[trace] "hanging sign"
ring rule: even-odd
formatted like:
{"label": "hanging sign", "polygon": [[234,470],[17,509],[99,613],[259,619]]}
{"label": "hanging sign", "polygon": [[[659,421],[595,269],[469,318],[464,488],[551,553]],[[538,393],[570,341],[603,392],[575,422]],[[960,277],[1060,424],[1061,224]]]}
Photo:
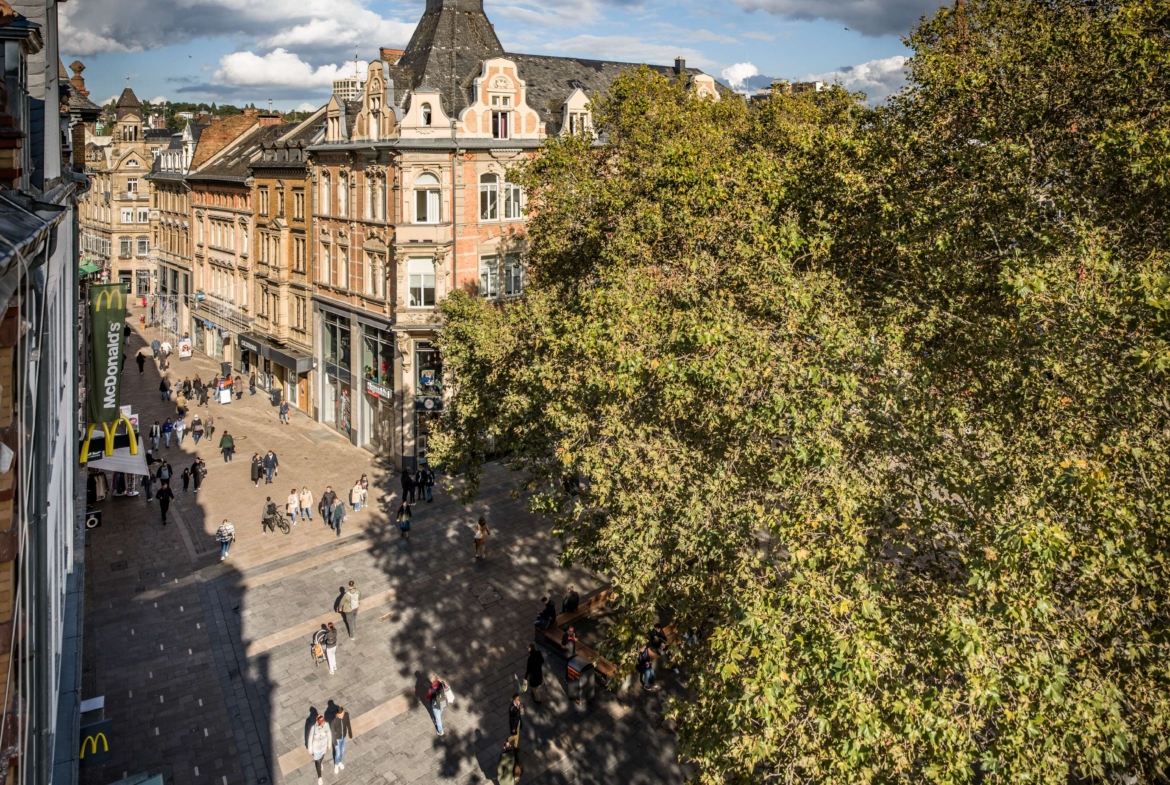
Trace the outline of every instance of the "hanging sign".
{"label": "hanging sign", "polygon": [[90,384],[87,396],[89,420],[91,424],[105,424],[114,422],[119,419],[121,365],[123,354],[123,331],[125,324],[127,289],[126,283],[90,286],[90,312],[91,342]]}

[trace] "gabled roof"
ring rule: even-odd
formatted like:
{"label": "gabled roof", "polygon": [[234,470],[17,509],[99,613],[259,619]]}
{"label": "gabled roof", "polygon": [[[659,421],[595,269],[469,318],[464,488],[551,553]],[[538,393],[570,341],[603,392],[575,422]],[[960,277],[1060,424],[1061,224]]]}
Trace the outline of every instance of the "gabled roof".
{"label": "gabled roof", "polygon": [[248,178],[250,164],[260,155],[264,143],[277,138],[293,128],[292,124],[256,126],[239,136],[214,157],[196,171],[193,166],[190,177],[194,179],[205,179],[226,180],[242,182]]}
{"label": "gabled roof", "polygon": [[200,167],[223,149],[234,140],[257,123],[257,117],[241,114],[212,122],[203,129],[198,138],[198,143],[191,164],[192,171]]}

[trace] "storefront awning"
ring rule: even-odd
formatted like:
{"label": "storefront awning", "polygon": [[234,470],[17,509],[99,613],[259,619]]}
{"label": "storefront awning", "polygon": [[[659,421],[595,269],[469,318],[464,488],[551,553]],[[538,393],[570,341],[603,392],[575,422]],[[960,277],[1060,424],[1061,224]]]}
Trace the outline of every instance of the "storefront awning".
{"label": "storefront awning", "polygon": [[82,275],[86,275],[101,271],[103,269],[101,266],[90,264],[84,264],[79,267],[79,273]]}
{"label": "storefront awning", "polygon": [[265,338],[255,333],[240,333],[237,337],[237,345],[241,348],[256,354],[300,374],[310,371],[316,366],[312,355],[288,348],[275,346]]}

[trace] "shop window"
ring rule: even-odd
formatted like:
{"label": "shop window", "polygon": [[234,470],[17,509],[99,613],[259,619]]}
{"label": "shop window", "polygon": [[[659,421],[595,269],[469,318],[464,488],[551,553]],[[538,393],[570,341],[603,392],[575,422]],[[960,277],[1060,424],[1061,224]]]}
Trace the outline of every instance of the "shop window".
{"label": "shop window", "polygon": [[348,370],[350,366],[351,334],[349,320],[344,317],[326,312],[324,320],[325,333],[324,350],[326,362]]}
{"label": "shop window", "polygon": [[364,330],[363,343],[363,379],[388,387],[393,387],[394,352],[395,341],[393,333],[366,326]]}

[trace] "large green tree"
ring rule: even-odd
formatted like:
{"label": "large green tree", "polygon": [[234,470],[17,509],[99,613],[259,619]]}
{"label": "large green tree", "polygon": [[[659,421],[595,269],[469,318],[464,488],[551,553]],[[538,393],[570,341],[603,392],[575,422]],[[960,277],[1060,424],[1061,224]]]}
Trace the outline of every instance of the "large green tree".
{"label": "large green tree", "polygon": [[[1170,761],[1170,570],[1170,390],[1170,271],[1167,267],[1170,183],[1170,4],[1164,0],[982,0],[939,12],[913,32],[909,86],[886,106],[873,108],[843,91],[711,102],[645,69],[620,78],[593,109],[601,141],[558,137],[523,172],[531,211],[526,297],[503,308],[460,291],[445,300],[441,345],[455,388],[433,447],[440,461],[475,468],[489,454],[505,454],[531,479],[534,505],[565,540],[565,558],[611,576],[621,617],[603,650],[624,668],[657,613],[701,632],[699,645],[679,652],[690,675],[688,700],[675,705],[681,739],[703,782],[1062,782],[1116,777],[1155,783]],[[563,476],[582,477],[585,494],[565,494]]]}

